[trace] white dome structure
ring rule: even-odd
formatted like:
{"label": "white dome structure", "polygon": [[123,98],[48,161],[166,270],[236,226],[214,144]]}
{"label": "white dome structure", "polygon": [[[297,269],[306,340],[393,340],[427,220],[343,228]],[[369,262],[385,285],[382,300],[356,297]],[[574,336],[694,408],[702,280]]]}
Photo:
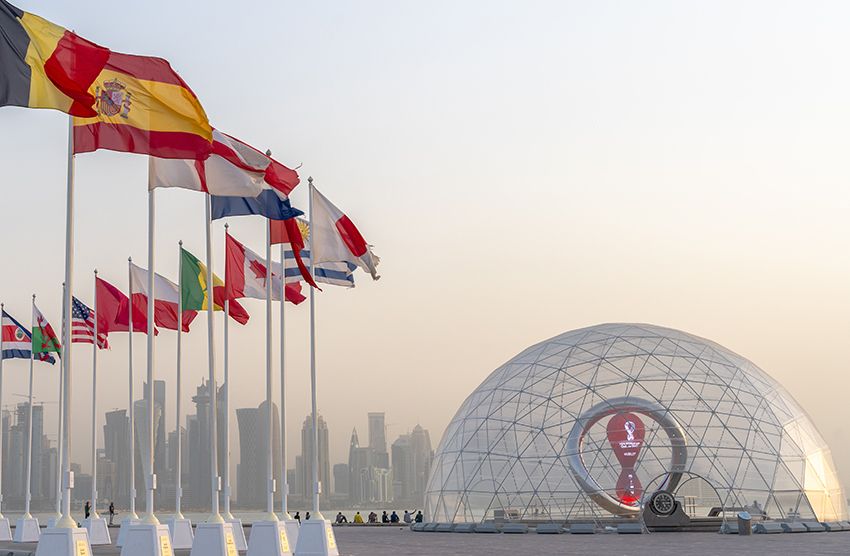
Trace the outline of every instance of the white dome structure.
{"label": "white dome structure", "polygon": [[426,518],[433,522],[481,522],[502,514],[516,519],[545,520],[603,519],[636,516],[651,493],[663,489],[674,493],[691,515],[711,515],[745,508],[775,519],[813,519],[824,521],[847,519],[847,505],[828,447],[807,415],[786,390],[753,363],[715,343],[677,330],[643,324],[605,324],[568,332],[530,347],[494,371],[464,402],[446,429],[434,459],[426,492]]}

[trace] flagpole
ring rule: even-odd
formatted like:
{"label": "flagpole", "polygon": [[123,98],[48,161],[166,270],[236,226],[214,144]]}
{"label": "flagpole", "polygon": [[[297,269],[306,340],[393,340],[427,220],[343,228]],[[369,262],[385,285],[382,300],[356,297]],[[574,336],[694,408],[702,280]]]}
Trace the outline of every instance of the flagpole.
{"label": "flagpole", "polygon": [[[61,484],[62,474],[63,449],[64,425],[63,413],[64,403],[63,392],[64,394],[64,375],[65,361],[64,352],[66,348],[64,341],[64,331],[66,324],[66,317],[64,305],[63,304],[62,315],[62,322],[61,327],[63,338],[59,353],[59,383],[58,406],[57,460],[56,471],[56,492],[55,509],[57,522],[62,516],[62,501],[63,489]],[[63,301],[67,288],[63,282]]]}
{"label": "flagpole", "polygon": [[132,257],[128,257],[128,277],[129,281],[128,296],[129,301],[128,312],[128,324],[129,386],[129,458],[129,479],[130,487],[129,514],[126,519],[137,520],[138,518],[135,508],[135,500],[136,496],[135,483],[135,441],[133,391],[134,387],[133,352],[133,315],[134,311],[133,302],[132,267]]}
{"label": "flagpole", "polygon": [[[315,344],[315,288],[310,287],[310,358],[311,378],[312,424],[313,447],[312,455],[313,502],[314,519],[324,519],[320,512],[319,506],[320,500],[319,465],[319,443],[317,411],[317,378]],[[310,176],[308,180],[309,188],[309,223],[311,240],[314,232],[313,225],[313,180]],[[311,248],[310,269],[311,275],[315,277],[315,258],[311,241]]]}
{"label": "flagpole", "polygon": [[281,464],[281,504],[282,518],[287,521],[292,519],[288,512],[288,493],[289,487],[286,475],[287,463],[286,424],[286,392],[285,369],[285,306],[286,274],[285,243],[280,243],[281,273],[282,271],[280,298],[281,296],[280,315],[280,395],[281,399],[280,412]]}
{"label": "flagpole", "polygon": [[[73,295],[74,241],[74,180],[75,172],[74,159],[73,118],[69,116],[68,123],[67,191],[66,210],[65,265],[65,274],[64,278],[65,288],[63,299],[63,312],[66,316],[71,314],[71,299]],[[66,430],[62,440],[63,491],[62,516],[56,526],[61,528],[76,529],[76,523],[71,516],[71,490],[73,482],[73,475],[70,468],[70,410],[72,358],[72,351],[69,347],[64,353],[64,363],[63,378],[64,386],[62,412]],[[65,325],[61,345],[70,347],[71,339],[71,327]]]}
{"label": "flagpole", "polygon": [[[217,413],[215,360],[214,345],[214,304],[211,298],[207,304],[208,322],[208,337],[209,387],[210,399],[209,405],[210,419],[210,458],[211,480],[211,516],[207,519],[208,523],[225,523],[219,511],[219,502],[220,480],[217,463]],[[211,224],[211,197],[206,194],[205,199],[206,258],[207,270],[206,284],[209,290],[213,284]]]}
{"label": "flagpole", "polygon": [[267,521],[275,522],[279,521],[274,511],[274,497],[275,487],[273,463],[273,442],[274,438],[273,429],[274,420],[273,416],[272,395],[273,387],[272,364],[272,264],[270,226],[266,225],[266,274],[265,278],[266,294],[266,394],[267,418],[266,422],[267,428],[267,478],[268,482],[267,497]]}
{"label": "flagpole", "polygon": [[94,272],[95,284],[95,293],[93,306],[94,324],[93,353],[92,351],[92,412],[91,435],[91,457],[92,473],[91,502],[90,523],[99,518],[97,511],[97,428],[97,354],[99,335],[99,328],[97,302],[97,276],[98,272],[95,268]]}
{"label": "flagpole", "polygon": [[[33,519],[30,512],[31,506],[31,491],[32,469],[32,438],[33,434],[32,430],[33,408],[33,373],[34,351],[31,343],[30,348],[29,384],[28,403],[28,415],[26,459],[27,463],[26,476],[26,485],[25,508],[23,519]],[[35,304],[35,293],[32,296],[32,305],[34,310]],[[31,316],[31,332],[34,328],[34,323]]]}
{"label": "flagpole", "polygon": [[[156,486],[156,477],[154,470],[154,375],[153,367],[154,353],[154,307],[156,296],[154,283],[155,271],[155,189],[149,189],[148,210],[148,263],[147,288],[148,293],[147,312],[147,385],[147,436],[146,440],[148,447],[146,486],[146,514],[144,522],[151,525],[158,525],[159,521],[156,517],[154,509],[154,493]],[[178,328],[182,328],[182,322],[177,322]]]}
{"label": "flagpole", "polygon": [[[3,362],[4,358],[2,354],[3,350],[2,331],[0,331],[0,412],[2,412],[3,390]],[[2,493],[2,472],[3,466],[2,462],[3,450],[0,448],[0,521],[3,521],[5,518],[2,513],[2,502],[3,498]],[[3,440],[3,427],[0,425],[0,447],[4,447]],[[4,304],[0,302],[0,316],[4,311]]]}
{"label": "flagpole", "polygon": [[[229,365],[229,301],[225,295],[224,306],[224,349],[223,353],[224,383],[224,430],[222,450],[225,456],[224,461],[224,469],[222,469],[222,473],[224,493],[224,517],[225,521],[232,521],[234,517],[231,512],[230,458],[230,433],[229,410],[230,392]],[[207,304],[214,303],[213,288],[208,285],[207,292]],[[230,225],[225,223],[225,236]]]}
{"label": "flagpole", "polygon": [[183,243],[181,239],[178,243],[179,247],[178,280],[180,294],[178,300],[178,321],[176,355],[177,355],[176,370],[176,411],[177,433],[176,460],[176,499],[175,520],[180,520],[184,519],[182,512],[182,439],[181,419],[182,373],[181,365],[182,314],[183,310],[182,287],[182,245]]}

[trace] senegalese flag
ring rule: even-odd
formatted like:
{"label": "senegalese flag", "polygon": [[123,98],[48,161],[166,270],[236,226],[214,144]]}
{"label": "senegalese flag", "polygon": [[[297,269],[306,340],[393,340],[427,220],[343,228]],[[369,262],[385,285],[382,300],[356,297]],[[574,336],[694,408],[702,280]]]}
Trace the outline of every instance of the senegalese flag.
{"label": "senegalese flag", "polygon": [[97,77],[93,85],[95,116],[90,118],[74,118],[74,153],[84,153],[102,149],[150,155],[154,157],[203,160],[212,152],[212,128],[202,106],[192,90],[164,59],[111,52],[102,72]]}
{"label": "senegalese flag", "polygon": [[110,51],[38,16],[21,10],[4,0],[0,0],[0,106],[13,106],[55,109],[76,116],[91,117],[97,114],[93,107],[95,99],[90,89],[95,80],[101,73],[110,55]]}
{"label": "senegalese flag", "polygon": [[[186,250],[181,248],[182,269],[180,278],[182,305],[184,310],[206,310],[208,306],[207,267],[196,257]],[[218,276],[213,274],[213,299],[215,311],[222,311],[225,297],[225,284]],[[242,325],[246,324],[250,317],[244,307],[234,300],[229,300],[229,315]]]}
{"label": "senegalese flag", "polygon": [[33,304],[33,310],[32,321],[33,325],[32,334],[32,350],[34,354],[53,352],[60,353],[61,349],[61,344],[52,327],[37,307]]}

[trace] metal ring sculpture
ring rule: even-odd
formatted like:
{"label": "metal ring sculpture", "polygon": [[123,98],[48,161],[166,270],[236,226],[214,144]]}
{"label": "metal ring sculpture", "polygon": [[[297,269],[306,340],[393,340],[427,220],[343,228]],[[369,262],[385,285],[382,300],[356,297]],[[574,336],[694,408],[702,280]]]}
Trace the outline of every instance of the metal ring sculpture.
{"label": "metal ring sculpture", "polygon": [[656,402],[648,401],[640,398],[627,396],[607,400],[597,404],[587,410],[577,419],[568,436],[566,445],[567,461],[571,472],[577,483],[594,502],[614,515],[627,516],[637,515],[640,511],[640,507],[631,506],[623,503],[607,493],[590,474],[583,460],[582,451],[585,435],[593,425],[605,417],[623,412],[640,413],[656,421],[665,431],[670,441],[672,450],[670,465],[666,478],[662,485],[665,490],[674,492],[684,472],[687,461],[687,449],[684,431],[668,410]]}

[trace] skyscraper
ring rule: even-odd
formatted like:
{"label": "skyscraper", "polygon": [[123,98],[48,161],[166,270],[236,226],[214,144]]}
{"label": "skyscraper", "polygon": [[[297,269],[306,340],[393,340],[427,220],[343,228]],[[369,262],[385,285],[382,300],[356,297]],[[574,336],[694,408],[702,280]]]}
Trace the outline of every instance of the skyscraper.
{"label": "skyscraper", "polygon": [[349,468],[347,463],[340,463],[333,466],[333,479],[334,485],[333,494],[338,497],[343,496],[347,497],[349,494]]}
{"label": "skyscraper", "polygon": [[[268,432],[267,405],[264,401],[258,408],[241,408],[236,410],[239,433],[239,447],[240,461],[237,467],[236,483],[238,496],[237,501],[242,508],[265,509],[267,497],[267,447]],[[276,404],[272,404],[273,434],[273,475],[277,484],[276,499],[281,495],[280,461],[281,457],[278,410]]]}
{"label": "skyscraper", "polygon": [[392,445],[392,464],[394,495],[396,501],[420,508],[424,503],[424,492],[433,455],[428,431],[417,425],[410,434],[401,435]]}
{"label": "skyscraper", "polygon": [[350,443],[348,467],[349,467],[349,500],[352,505],[357,506],[370,501],[371,496],[370,479],[371,456],[372,450],[368,447],[361,447],[359,443],[359,438],[355,427],[352,432]]}
{"label": "skyscraper", "polygon": [[[129,422],[127,411],[122,409],[107,412],[104,427],[104,454],[107,460],[115,465],[115,477],[111,500],[114,500],[117,506],[126,508],[129,504]],[[107,496],[104,491],[103,496]]]}
{"label": "skyscraper", "polygon": [[369,447],[372,452],[372,464],[377,467],[382,468],[389,468],[389,455],[387,450],[385,416],[385,413],[381,412],[369,412],[368,417]]}
{"label": "skyscraper", "polygon": [[[312,419],[309,414],[302,425],[302,458],[305,472],[303,479],[302,489],[305,499],[310,500],[313,493],[313,442]],[[322,495],[326,497],[331,493],[331,481],[329,451],[328,426],[320,414],[317,418],[319,447],[318,451],[319,469],[319,480],[322,486]]]}

